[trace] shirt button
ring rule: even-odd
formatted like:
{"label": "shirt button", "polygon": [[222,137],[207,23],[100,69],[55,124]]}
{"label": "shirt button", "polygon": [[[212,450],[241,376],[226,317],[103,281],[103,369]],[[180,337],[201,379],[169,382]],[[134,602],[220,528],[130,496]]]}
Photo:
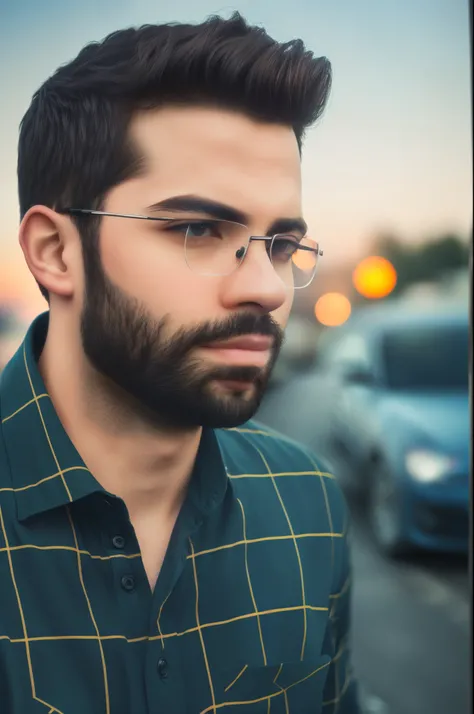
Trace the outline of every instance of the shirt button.
{"label": "shirt button", "polygon": [[120,550],[124,548],[125,546],[125,538],[119,535],[117,535],[113,537],[112,542],[115,548]]}
{"label": "shirt button", "polygon": [[168,664],[166,659],[160,658],[157,665],[158,673],[161,679],[166,679],[168,675]]}
{"label": "shirt button", "polygon": [[130,575],[124,575],[121,579],[121,585],[124,590],[129,592],[135,589],[135,579]]}

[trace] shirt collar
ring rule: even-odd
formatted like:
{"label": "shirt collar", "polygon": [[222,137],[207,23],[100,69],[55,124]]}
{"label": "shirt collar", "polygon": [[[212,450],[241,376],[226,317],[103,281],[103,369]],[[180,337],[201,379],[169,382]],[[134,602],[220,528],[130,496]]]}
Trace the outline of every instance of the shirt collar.
{"label": "shirt collar", "polygon": [[225,465],[223,449],[217,437],[216,431],[209,429],[203,429],[199,448],[189,489],[189,495],[198,510],[205,516],[222,503],[230,482]]}
{"label": "shirt collar", "polygon": [[66,433],[55,410],[39,371],[37,361],[45,342],[50,313],[44,313],[34,320],[27,333],[23,343],[3,371],[0,378],[0,406],[2,435],[8,456],[19,521],[37,514],[72,502],[98,491],[105,492],[89,471]]}
{"label": "shirt collar", "polygon": [[[27,333],[23,343],[0,375],[0,426],[10,466],[12,486],[15,495],[19,521],[34,515],[78,500],[96,492],[106,493],[87,468],[64,429],[51,401],[38,368],[38,360],[45,343],[50,314],[46,312],[34,320]],[[223,500],[228,484],[228,479],[220,446],[214,430],[204,428],[190,486],[189,495],[195,507],[205,516]]]}

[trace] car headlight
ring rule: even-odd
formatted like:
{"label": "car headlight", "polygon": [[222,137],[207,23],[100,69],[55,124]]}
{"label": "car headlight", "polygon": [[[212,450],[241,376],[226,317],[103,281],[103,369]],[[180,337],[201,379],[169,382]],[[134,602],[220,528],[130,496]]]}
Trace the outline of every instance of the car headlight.
{"label": "car headlight", "polygon": [[408,473],[416,480],[423,483],[429,483],[441,480],[451,472],[455,463],[455,459],[446,455],[431,451],[418,449],[410,451],[406,455],[405,463]]}

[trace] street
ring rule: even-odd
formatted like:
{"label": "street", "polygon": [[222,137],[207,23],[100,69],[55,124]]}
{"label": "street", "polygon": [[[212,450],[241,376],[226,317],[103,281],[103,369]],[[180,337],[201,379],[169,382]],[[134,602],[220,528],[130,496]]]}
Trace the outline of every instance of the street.
{"label": "street", "polygon": [[[353,640],[354,666],[363,690],[363,699],[367,714],[463,714],[469,711],[470,668],[469,664],[470,646],[469,626],[470,600],[467,558],[432,556],[422,556],[399,562],[391,562],[379,554],[372,542],[358,510],[352,503],[353,527],[352,555],[354,568],[353,604]],[[324,383],[317,374],[295,378],[269,391],[256,417],[260,421],[311,447],[316,453],[324,457],[324,425],[318,418],[318,401],[324,400]]]}

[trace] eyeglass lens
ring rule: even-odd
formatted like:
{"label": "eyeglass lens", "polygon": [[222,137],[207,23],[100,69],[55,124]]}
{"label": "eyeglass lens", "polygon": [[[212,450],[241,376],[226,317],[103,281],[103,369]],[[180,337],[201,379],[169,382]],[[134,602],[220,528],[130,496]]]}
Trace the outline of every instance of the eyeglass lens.
{"label": "eyeglass lens", "polygon": [[[230,222],[213,220],[189,223],[186,230],[185,247],[186,262],[192,271],[202,275],[226,275],[232,273],[244,259],[253,241],[249,240],[250,232],[246,226]],[[316,268],[319,250],[316,242],[307,237],[300,238],[289,234],[281,234],[264,241],[255,241],[266,251],[274,269],[280,278],[288,287],[298,289],[305,287],[312,281]]]}

